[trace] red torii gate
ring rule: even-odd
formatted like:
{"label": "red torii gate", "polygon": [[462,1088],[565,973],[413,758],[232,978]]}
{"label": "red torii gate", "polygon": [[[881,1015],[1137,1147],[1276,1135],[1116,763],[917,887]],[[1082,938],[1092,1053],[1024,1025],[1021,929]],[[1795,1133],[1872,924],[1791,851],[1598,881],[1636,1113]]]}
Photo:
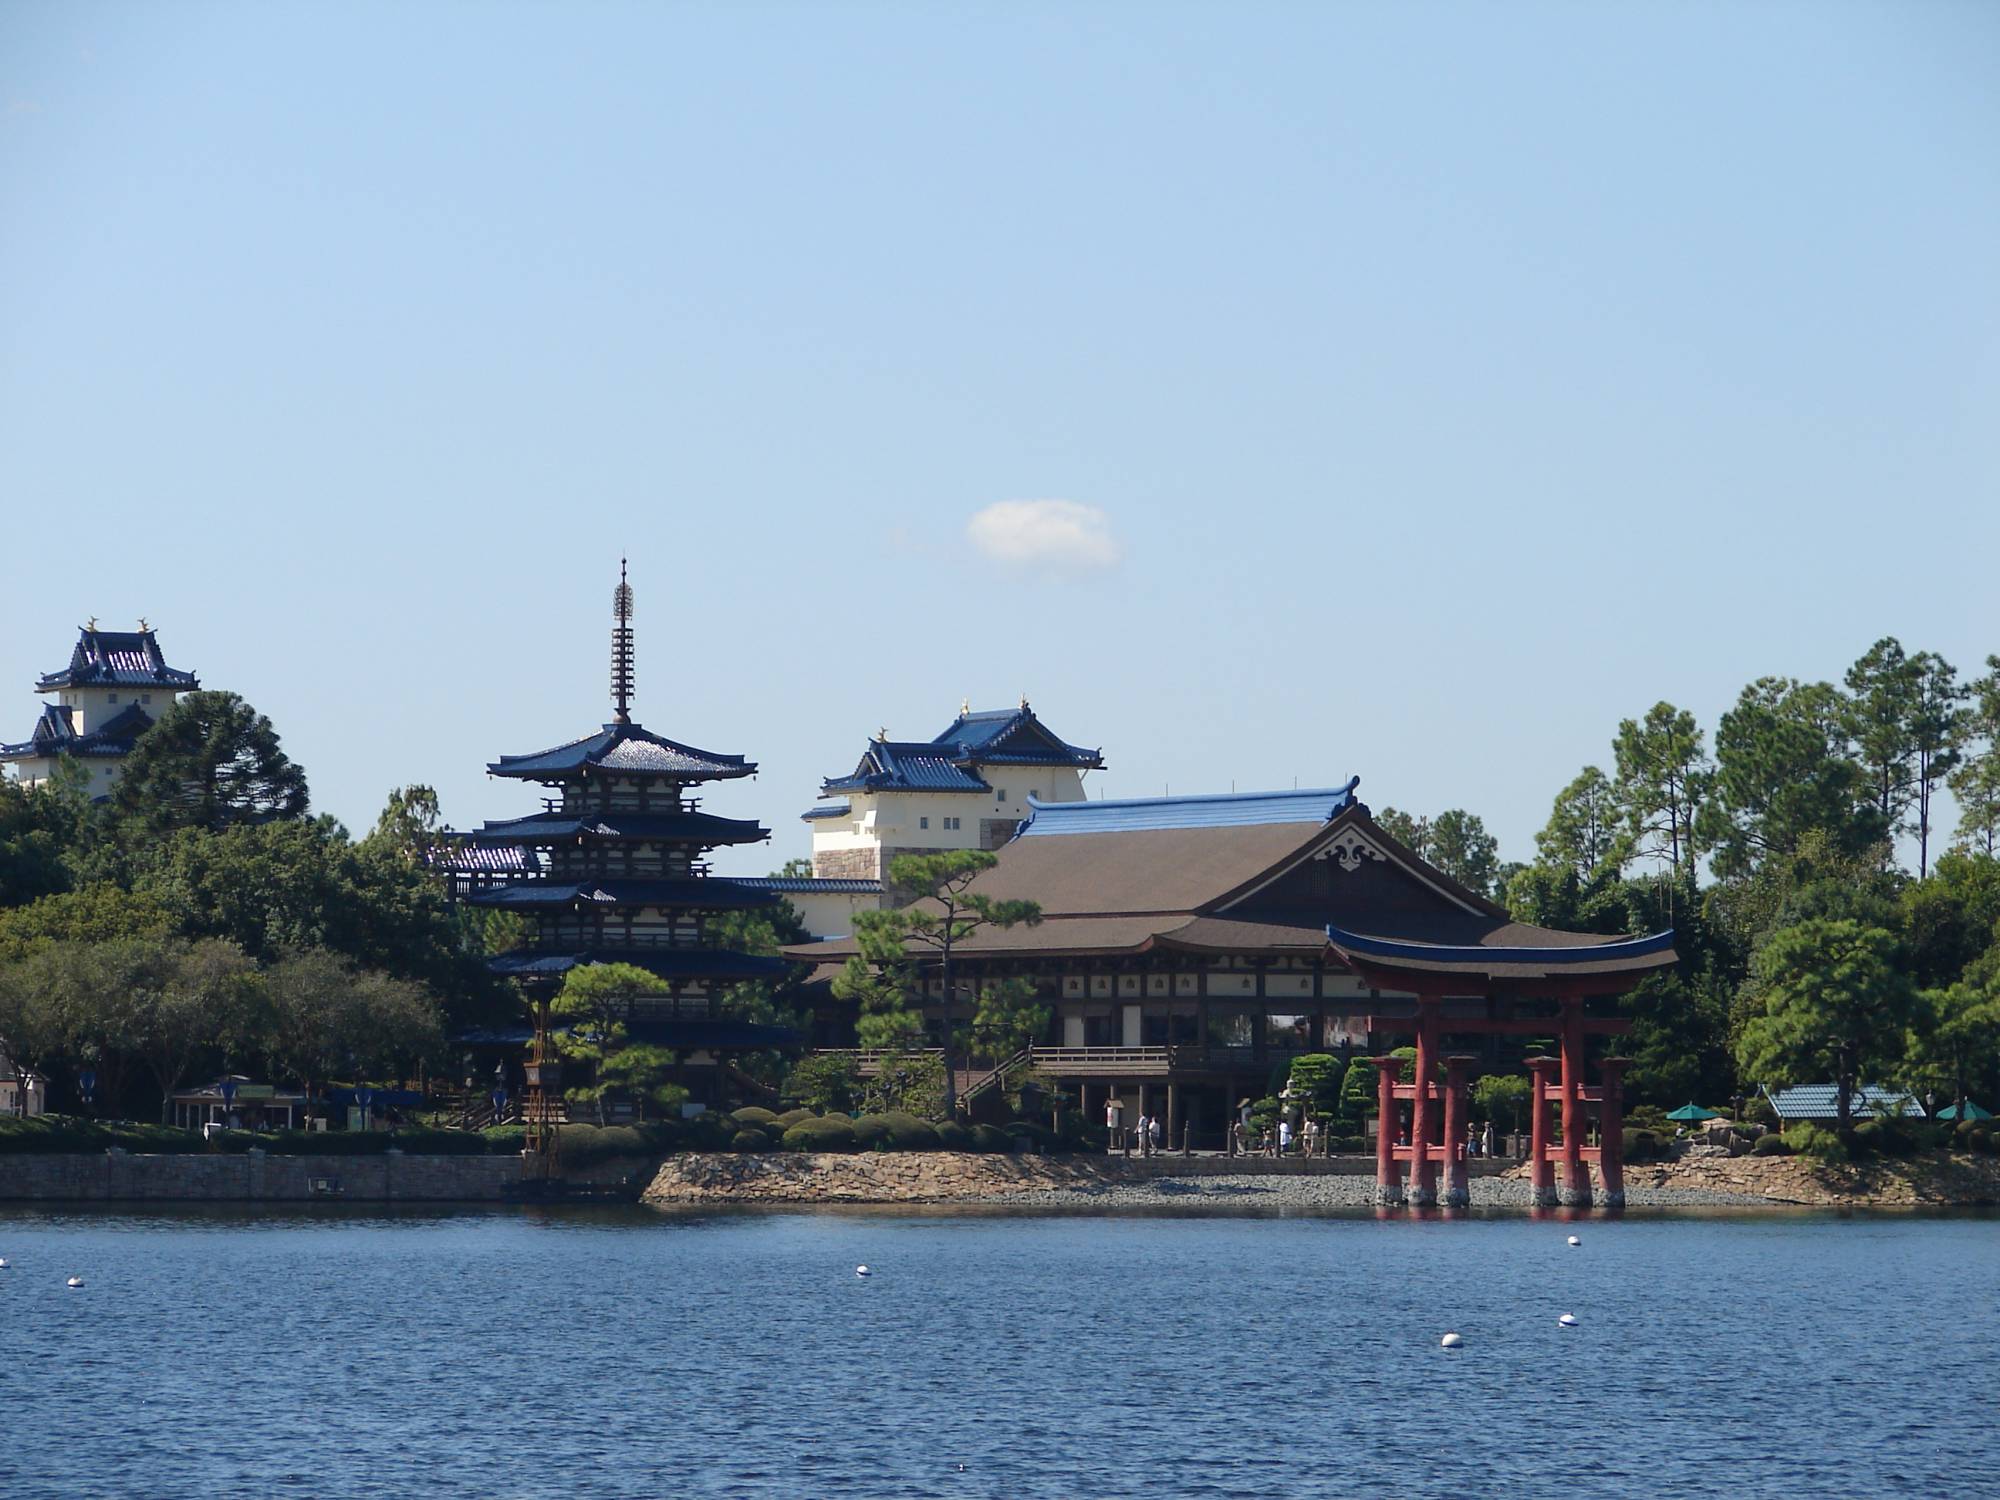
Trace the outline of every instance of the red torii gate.
{"label": "red torii gate", "polygon": [[[1596,1086],[1587,1081],[1588,1038],[1629,1032],[1630,1018],[1587,1014],[1587,1000],[1623,993],[1647,971],[1674,961],[1670,933],[1565,949],[1457,948],[1359,937],[1329,929],[1329,939],[1342,958],[1373,987],[1416,992],[1414,1016],[1369,1016],[1370,1033],[1415,1033],[1417,1055],[1412,1083],[1401,1082],[1402,1058],[1378,1056],[1377,1199],[1384,1204],[1462,1205],[1468,1202],[1467,1136],[1469,1055],[1442,1053],[1444,1036],[1557,1036],[1559,1056],[1527,1058],[1531,1079],[1530,1158],[1534,1199],[1538,1205],[1591,1206],[1590,1162],[1597,1166],[1600,1203],[1623,1206],[1623,1074],[1629,1058],[1600,1058]],[[1472,978],[1483,980],[1484,997],[1511,1012],[1514,1000],[1556,1001],[1556,1016],[1444,1016],[1446,997],[1465,998]],[[1409,1105],[1408,1143],[1396,1142],[1399,1105]],[[1600,1145],[1585,1144],[1591,1112],[1598,1118]],[[1551,1108],[1560,1109],[1561,1142],[1552,1139]],[[1589,973],[1561,974],[1570,966],[1589,968]],[[1445,1168],[1441,1199],[1438,1167]]]}

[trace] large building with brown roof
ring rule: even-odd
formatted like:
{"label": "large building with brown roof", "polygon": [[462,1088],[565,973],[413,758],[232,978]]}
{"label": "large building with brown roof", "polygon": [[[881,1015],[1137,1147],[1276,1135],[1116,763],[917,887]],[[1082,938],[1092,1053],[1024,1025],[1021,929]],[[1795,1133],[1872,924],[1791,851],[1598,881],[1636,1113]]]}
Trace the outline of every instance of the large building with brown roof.
{"label": "large building with brown roof", "polygon": [[[1188,1126],[1197,1145],[1220,1144],[1238,1099],[1263,1095],[1275,1070],[1303,1051],[1381,1052],[1417,1035],[1428,1015],[1431,1051],[1451,1039],[1514,1067],[1520,1058],[1505,1038],[1557,1037],[1570,1013],[1591,1034],[1616,1032],[1620,1023],[1585,1007],[1623,992],[1647,972],[1675,962],[1671,932],[1627,939],[1529,926],[1425,862],[1379,827],[1355,794],[1358,778],[1339,789],[1040,805],[974,888],[994,898],[1035,900],[1044,912],[1041,923],[975,933],[956,949],[960,1018],[975,987],[992,979],[1028,977],[1054,1013],[1034,1065],[1076,1086],[1092,1116],[1113,1095],[1133,1111],[1163,1114],[1177,1144]],[[842,962],[854,946],[839,938],[793,951],[822,963]],[[941,1035],[942,984],[929,979],[926,1020]]]}

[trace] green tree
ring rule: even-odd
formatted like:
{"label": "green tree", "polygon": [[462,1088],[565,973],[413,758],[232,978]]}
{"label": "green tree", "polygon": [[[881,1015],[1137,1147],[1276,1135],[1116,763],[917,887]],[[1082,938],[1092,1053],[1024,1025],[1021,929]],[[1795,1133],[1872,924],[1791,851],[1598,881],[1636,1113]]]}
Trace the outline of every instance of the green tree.
{"label": "green tree", "polygon": [[1957,1107],[1956,1118],[1965,1118],[1965,1105],[1975,1087],[1991,1088],[2000,1069],[2000,975],[1982,980],[1968,978],[1950,986],[1924,991],[1909,1044],[1910,1067],[1904,1078],[1917,1089],[1939,1089],[1949,1095]]}
{"label": "green tree", "polygon": [[21,957],[32,949],[43,945],[101,943],[131,938],[166,937],[172,930],[171,915],[163,904],[151,895],[129,892],[107,882],[94,882],[0,913],[0,962]]}
{"label": "green tree", "polygon": [[971,1044],[974,1051],[996,1060],[1007,1058],[1044,1038],[1054,1009],[1039,997],[1033,981],[1025,978],[1010,978],[981,984],[977,993],[971,1027]]}
{"label": "green tree", "polygon": [[1898,967],[1894,935],[1849,919],[1811,919],[1776,932],[1756,954],[1757,1008],[1741,1027],[1735,1044],[1738,1063],[1746,1077],[1767,1085],[1791,1085],[1830,1078],[1836,1086],[1839,1129],[1851,1129],[1853,1095],[1861,1083],[1890,1075],[1903,1061],[1907,1030],[1914,1018],[1915,992]]}
{"label": "green tree", "polygon": [[1857,760],[1866,770],[1871,796],[1884,828],[1900,830],[1913,800],[1916,752],[1910,727],[1915,711],[1917,669],[1894,636],[1878,640],[1844,675],[1849,695],[1846,706],[1847,730]]}
{"label": "green tree", "polygon": [[258,981],[254,964],[235,945],[222,940],[208,939],[190,943],[174,940],[157,944],[160,951],[144,969],[153,982],[133,994],[137,1003],[136,1046],[160,1091],[162,1124],[172,1122],[172,1095],[204,1055],[221,1054],[255,1042],[257,1029]]}
{"label": "green tree", "polygon": [[819,1112],[847,1112],[853,1109],[861,1089],[861,1082],[853,1059],[836,1053],[813,1053],[800,1058],[794,1065],[781,1090],[782,1097]]}
{"label": "green tree", "polygon": [[1303,1099],[1309,1114],[1323,1121],[1341,1112],[1342,1090],[1346,1070],[1340,1058],[1332,1054],[1313,1053],[1299,1055],[1292,1060],[1287,1084],[1295,1099]]}
{"label": "green tree", "polygon": [[445,843],[445,828],[437,795],[430,786],[414,784],[392,791],[372,831],[361,843],[362,850],[393,856],[408,864],[429,869],[433,860]]}
{"label": "green tree", "polygon": [[1557,795],[1548,824],[1535,836],[1540,860],[1551,867],[1572,871],[1581,882],[1603,871],[1619,873],[1629,858],[1631,847],[1626,815],[1611,782],[1598,767],[1588,766]]}
{"label": "green tree", "polygon": [[1431,829],[1429,862],[1468,889],[1483,896],[1492,896],[1498,866],[1497,840],[1487,832],[1482,819],[1461,809],[1449,809],[1438,815]]}
{"label": "green tree", "polygon": [[1702,845],[1697,834],[1697,820],[1712,791],[1713,773],[1694,714],[1663,701],[1655,704],[1642,720],[1622,720],[1614,741],[1614,795],[1623,811],[1637,856],[1664,859],[1671,873],[1692,886]]}
{"label": "green tree", "polygon": [[1764,859],[1794,852],[1808,833],[1823,831],[1841,848],[1855,852],[1875,848],[1888,831],[1861,766],[1847,756],[1846,709],[1840,694],[1826,683],[1802,684],[1787,678],[1766,677],[1744,689],[1735,707],[1723,716],[1716,736],[1715,794],[1697,817],[1697,832],[1714,849],[1715,869],[1725,877],[1749,873]]}
{"label": "green tree", "polygon": [[[585,1065],[592,1081],[568,1083],[564,1095],[573,1103],[594,1105],[601,1125],[605,1122],[605,1101],[623,1095],[642,1099],[666,1085],[675,1058],[666,1049],[632,1044],[628,1028],[636,1001],[663,993],[663,983],[649,971],[628,963],[588,964],[571,970],[549,1008],[552,1016],[568,1024],[555,1032],[555,1046],[565,1062]],[[637,1054],[627,1060],[621,1056],[629,1051]]]}
{"label": "green tree", "polygon": [[16,907],[68,889],[73,882],[67,858],[80,845],[89,820],[87,799],[77,784],[75,763],[66,756],[52,780],[31,790],[9,777],[0,776],[0,909]]}
{"label": "green tree", "polygon": [[[905,854],[890,861],[890,884],[911,896],[910,904],[893,910],[859,914],[856,919],[857,943],[865,955],[895,971],[913,954],[931,956],[925,961],[936,968],[941,984],[942,1039],[945,1051],[943,1104],[947,1115],[955,1111],[954,1063],[958,990],[954,961],[957,947],[980,931],[1040,923],[1040,905],[1028,900],[995,898],[973,889],[975,882],[998,862],[995,854],[974,850],[955,850],[929,854]],[[845,990],[861,999],[865,1013],[871,993],[844,973]],[[893,1012],[886,1005],[875,1012],[886,1021]]]}
{"label": "green tree", "polygon": [[127,836],[145,842],[177,829],[194,828],[211,830],[304,817],[309,802],[305,773],[285,755],[271,722],[234,693],[205,691],[186,694],[165,711],[137,743],[126,761],[112,800]]}
{"label": "green tree", "polygon": [[1911,660],[1915,673],[1915,692],[1910,721],[1910,735],[1915,758],[1914,776],[1920,879],[1928,873],[1928,852],[1932,831],[1934,798],[1938,786],[1960,765],[1971,721],[1965,705],[1969,692],[1958,684],[1956,669],[1935,653],[1921,652]]}
{"label": "green tree", "polygon": [[1374,820],[1378,827],[1421,859],[1430,860],[1432,849],[1432,825],[1428,818],[1418,817],[1392,807],[1386,807]]}
{"label": "green tree", "polygon": [[1949,784],[1960,808],[1954,848],[1960,852],[2000,857],[2000,654],[1986,657],[1987,672],[1971,684],[1972,705],[1963,724],[1962,760],[1949,774]]}
{"label": "green tree", "polygon": [[257,1026],[268,1062],[279,1075],[297,1082],[312,1099],[335,1078],[359,1081],[391,1074],[405,1076],[410,1063],[435,1049],[442,1036],[438,1008],[420,986],[380,972],[357,969],[340,955],[320,948],[284,951],[265,968],[261,984],[262,1014]]}
{"label": "green tree", "polygon": [[1472,1084],[1471,1097],[1474,1113],[1493,1122],[1497,1131],[1504,1134],[1519,1133],[1525,1124],[1531,1103],[1532,1087],[1530,1079],[1519,1075],[1494,1073],[1482,1076]]}

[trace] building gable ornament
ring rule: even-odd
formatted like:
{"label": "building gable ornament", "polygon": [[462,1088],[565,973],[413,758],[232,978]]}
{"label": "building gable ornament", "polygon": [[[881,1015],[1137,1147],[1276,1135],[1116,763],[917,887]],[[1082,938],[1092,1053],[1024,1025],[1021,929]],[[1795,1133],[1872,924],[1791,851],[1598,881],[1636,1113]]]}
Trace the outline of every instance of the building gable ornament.
{"label": "building gable ornament", "polygon": [[1386,861],[1385,854],[1352,828],[1340,831],[1316,857],[1320,859],[1335,858],[1344,872],[1354,872],[1360,868],[1365,858],[1380,862]]}

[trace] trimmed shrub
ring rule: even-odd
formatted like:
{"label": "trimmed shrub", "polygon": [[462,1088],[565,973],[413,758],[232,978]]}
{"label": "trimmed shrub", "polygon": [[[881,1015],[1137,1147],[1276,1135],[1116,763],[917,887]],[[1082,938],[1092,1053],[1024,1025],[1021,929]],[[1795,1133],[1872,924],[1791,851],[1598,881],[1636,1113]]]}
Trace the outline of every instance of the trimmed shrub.
{"label": "trimmed shrub", "polygon": [[853,1123],[858,1149],[905,1151],[938,1149],[940,1144],[936,1128],[929,1123],[905,1112],[892,1111],[862,1116]]}
{"label": "trimmed shrub", "polygon": [[646,1137],[639,1128],[629,1126],[597,1127],[586,1125],[564,1125],[560,1132],[560,1154],[565,1164],[581,1167],[618,1157],[647,1156],[655,1154]]}
{"label": "trimmed shrub", "polygon": [[704,1112],[681,1123],[683,1150],[716,1151],[727,1149],[737,1127],[726,1116],[711,1112]]}
{"label": "trimmed shrub", "polygon": [[393,1144],[405,1153],[433,1155],[476,1155],[486,1153],[487,1143],[479,1132],[467,1130],[437,1129],[400,1129],[392,1134]]}
{"label": "trimmed shrub", "polygon": [[766,1129],[779,1123],[779,1116],[771,1110],[755,1106],[747,1106],[731,1112],[729,1119],[739,1128],[749,1128]]}
{"label": "trimmed shrub", "polygon": [[1844,1163],[1851,1160],[1851,1153],[1847,1145],[1836,1132],[1808,1123],[1801,1123],[1788,1127],[1782,1138],[1791,1146],[1793,1153],[1827,1163]]}
{"label": "trimmed shrub", "polygon": [[797,1108],[776,1116],[776,1124],[787,1130],[793,1126],[816,1117],[811,1109],[803,1108]]}
{"label": "trimmed shrub", "polygon": [[1064,1144],[1054,1131],[1035,1122],[1018,1120],[1007,1123],[1002,1129],[1022,1149],[1034,1149],[1046,1154],[1058,1152],[1064,1149]]}
{"label": "trimmed shrub", "polygon": [[1356,1155],[1367,1154],[1372,1150],[1370,1139],[1364,1135],[1331,1137],[1331,1148],[1334,1153]]}
{"label": "trimmed shrub", "polygon": [[772,1149],[773,1137],[763,1129],[747,1126],[735,1132],[731,1142],[732,1148],[739,1152],[759,1152]]}
{"label": "trimmed shrub", "polygon": [[941,1149],[966,1153],[975,1149],[971,1128],[954,1121],[948,1121],[935,1126]]}
{"label": "trimmed shrub", "polygon": [[980,1123],[970,1127],[971,1149],[982,1152],[1004,1153],[1013,1149],[1013,1140],[1006,1132],[990,1124]]}
{"label": "trimmed shrub", "polygon": [[1751,1155],[1759,1157],[1788,1156],[1794,1155],[1794,1147],[1779,1135],[1767,1134],[1758,1138],[1751,1148]]}
{"label": "trimmed shrub", "polygon": [[489,1154],[500,1155],[516,1155],[525,1148],[525,1128],[517,1124],[490,1127],[480,1132]]}
{"label": "trimmed shrub", "polygon": [[660,1119],[643,1122],[633,1128],[650,1154],[666,1154],[678,1150],[684,1141],[686,1133],[680,1121],[671,1119]]}
{"label": "trimmed shrub", "polygon": [[1629,1129],[1622,1130],[1621,1143],[1624,1160],[1629,1163],[1638,1164],[1668,1160],[1672,1154],[1659,1133],[1649,1129]]}
{"label": "trimmed shrub", "polygon": [[822,1117],[810,1117],[788,1128],[783,1135],[781,1144],[784,1150],[810,1152],[850,1152],[856,1149],[856,1133],[854,1122],[842,1115],[830,1115]]}

